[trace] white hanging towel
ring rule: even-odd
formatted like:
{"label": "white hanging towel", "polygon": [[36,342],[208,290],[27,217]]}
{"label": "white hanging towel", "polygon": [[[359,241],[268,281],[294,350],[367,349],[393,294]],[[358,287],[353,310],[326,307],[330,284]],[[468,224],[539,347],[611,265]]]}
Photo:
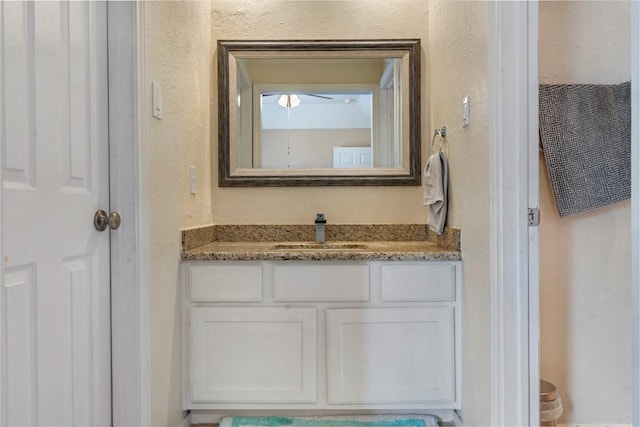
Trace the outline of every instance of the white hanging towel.
{"label": "white hanging towel", "polygon": [[426,164],[423,177],[424,205],[429,207],[429,212],[428,225],[430,229],[439,235],[443,232],[446,223],[447,211],[448,179],[448,163],[446,157],[443,152],[439,152],[432,155],[428,160]]}

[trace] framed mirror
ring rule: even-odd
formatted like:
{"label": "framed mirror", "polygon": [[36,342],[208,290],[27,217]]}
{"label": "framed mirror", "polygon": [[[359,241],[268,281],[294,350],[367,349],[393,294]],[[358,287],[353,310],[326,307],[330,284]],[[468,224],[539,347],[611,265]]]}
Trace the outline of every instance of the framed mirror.
{"label": "framed mirror", "polygon": [[420,41],[416,39],[394,40],[306,41],[218,41],[218,122],[219,186],[420,185]]}

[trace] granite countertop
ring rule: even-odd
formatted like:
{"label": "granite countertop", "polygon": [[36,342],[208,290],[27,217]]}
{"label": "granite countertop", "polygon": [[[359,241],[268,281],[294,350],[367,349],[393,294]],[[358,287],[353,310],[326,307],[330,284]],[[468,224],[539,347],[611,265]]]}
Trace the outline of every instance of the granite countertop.
{"label": "granite countertop", "polygon": [[[182,261],[282,261],[287,260],[322,261],[456,261],[461,259],[460,250],[460,229],[446,229],[442,236],[430,233],[424,224],[400,225],[371,224],[373,225],[327,225],[326,232],[327,241],[322,244],[314,244],[314,227],[307,225],[211,225],[182,231]],[[349,239],[338,240],[338,236]]]}
{"label": "granite countertop", "polygon": [[[182,259],[192,261],[227,260],[251,260],[255,261],[274,260],[408,260],[448,261],[461,259],[459,251],[445,250],[434,243],[423,241],[409,241],[405,242],[391,241],[379,241],[359,242],[326,242],[325,247],[304,242],[289,242],[285,244],[270,242],[214,242],[199,248],[183,252]],[[277,246],[289,246],[293,247],[279,248]],[[297,248],[298,244],[301,248]]]}

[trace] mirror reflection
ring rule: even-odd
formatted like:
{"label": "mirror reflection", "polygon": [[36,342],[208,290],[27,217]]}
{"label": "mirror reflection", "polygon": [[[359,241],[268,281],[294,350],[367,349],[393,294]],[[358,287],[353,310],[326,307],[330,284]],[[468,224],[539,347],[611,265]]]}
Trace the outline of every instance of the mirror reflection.
{"label": "mirror reflection", "polygon": [[[240,117],[252,115],[251,128],[241,121],[237,134],[241,135],[237,161],[240,168],[287,169],[402,167],[402,151],[401,147],[402,125],[399,120],[402,106],[400,100],[402,80],[402,64],[400,58],[352,59],[332,60],[332,67],[323,72],[317,59],[287,60],[283,65],[286,69],[274,74],[275,62],[266,60],[250,59],[238,59],[238,113]],[[288,82],[299,79],[290,71],[303,72],[307,81],[320,81],[324,83],[266,83],[271,75]]]}
{"label": "mirror reflection", "polygon": [[373,91],[344,92],[344,93],[317,91],[313,93],[274,91],[262,92],[260,96],[259,111],[255,116],[260,118],[260,133],[253,139],[257,142],[254,152],[255,156],[253,167],[270,169],[297,168],[369,168],[373,167],[372,142],[374,137],[372,103]]}
{"label": "mirror reflection", "polygon": [[385,185],[375,177],[385,178],[394,184],[416,185],[416,162],[419,158],[419,144],[416,133],[419,128],[419,91],[410,91],[411,81],[419,88],[419,57],[419,41],[380,42],[377,48],[362,42],[335,42],[340,48],[312,42],[284,42],[283,46],[261,43],[247,48],[249,42],[219,42],[220,101],[220,144],[221,162],[220,185],[304,185],[297,183],[327,185]]}

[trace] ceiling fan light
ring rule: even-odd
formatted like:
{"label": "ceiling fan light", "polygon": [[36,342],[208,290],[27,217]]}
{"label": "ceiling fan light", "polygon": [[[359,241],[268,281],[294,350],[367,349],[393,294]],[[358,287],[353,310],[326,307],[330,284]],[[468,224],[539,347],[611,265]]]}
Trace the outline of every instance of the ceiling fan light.
{"label": "ceiling fan light", "polygon": [[286,94],[282,94],[278,99],[278,105],[285,108],[292,108],[297,106],[300,104],[300,100],[298,96],[294,94],[290,95]]}

